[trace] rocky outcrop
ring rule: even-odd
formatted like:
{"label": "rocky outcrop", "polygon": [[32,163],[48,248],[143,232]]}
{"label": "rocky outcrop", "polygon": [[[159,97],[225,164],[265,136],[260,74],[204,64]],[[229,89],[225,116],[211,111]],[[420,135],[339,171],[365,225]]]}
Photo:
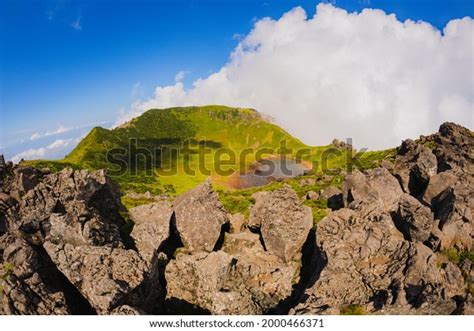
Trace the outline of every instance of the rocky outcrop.
{"label": "rocky outcrop", "polygon": [[375,212],[385,213],[395,211],[398,206],[398,202],[403,192],[396,178],[390,174],[390,172],[384,168],[377,168],[372,170],[368,170],[365,174],[357,170],[347,176],[343,185],[343,190],[345,205],[350,208],[361,211],[361,216],[365,216]]}
{"label": "rocky outcrop", "polygon": [[158,252],[170,235],[170,222],[173,215],[173,211],[171,203],[165,201],[144,205],[131,209],[129,212],[130,219],[135,223],[132,231],[131,236],[138,251],[142,257],[147,263],[151,263],[154,255]]}
{"label": "rocky outcrop", "polygon": [[212,187],[209,179],[193,189],[183,194],[174,201],[174,206],[176,227],[180,237],[186,249],[192,252],[202,251],[205,252],[211,252],[214,248],[221,234],[223,226],[229,222],[228,216]]}
{"label": "rocky outcrop", "polygon": [[135,251],[103,246],[89,246],[83,245],[75,247],[69,244],[56,245],[46,241],[44,245],[46,251],[58,268],[68,279],[88,300],[92,306],[98,313],[105,314],[109,313],[126,299],[126,295],[139,286],[144,280],[146,269],[144,263]]}
{"label": "rocky outcrop", "polygon": [[220,251],[209,253],[197,253],[192,255],[180,254],[166,267],[167,293],[168,299],[172,302],[186,302],[192,305],[196,305],[213,314],[261,314],[277,307],[279,303],[291,296],[293,285],[299,280],[294,276],[299,274],[300,264],[294,262],[285,263],[277,256],[265,251],[260,241],[259,235],[249,232],[243,232],[235,234],[226,233],[224,245]]}
{"label": "rocky outcrop", "polygon": [[292,312],[298,314],[338,314],[347,307],[356,306],[367,313],[382,314],[447,314],[472,312],[472,269],[470,257],[446,258],[445,251],[455,246],[453,255],[460,251],[472,252],[473,229],[472,224],[473,188],[471,168],[473,164],[467,149],[473,142],[473,135],[467,130],[448,123],[441,126],[439,133],[423,139],[423,143],[435,142],[433,150],[408,139],[397,150],[394,166],[362,172],[356,171],[346,177],[343,187],[345,208],[333,212],[318,223],[316,235],[316,246],[323,254],[326,263],[320,274],[315,274],[308,288]]}
{"label": "rocky outcrop", "polygon": [[395,159],[393,173],[399,181],[404,191],[414,196],[418,196],[423,193],[431,177],[437,173],[437,161],[436,157],[428,148],[409,139],[402,142],[401,146],[397,150],[397,155]]}
{"label": "rocky outcrop", "polygon": [[286,184],[283,188],[273,192],[260,192],[254,196],[256,201],[250,212],[249,226],[260,229],[266,249],[286,262],[299,259],[299,254],[304,243],[312,226],[312,212],[310,208],[302,205],[295,192]]}
{"label": "rocky outcrop", "polygon": [[433,227],[435,224],[433,214],[429,208],[421,203],[416,199],[414,197],[404,193],[400,198],[397,211],[391,214],[396,226],[408,241],[413,241],[424,242],[428,240],[431,234]]}
{"label": "rocky outcrop", "polygon": [[119,228],[123,221],[119,214],[120,206],[119,191],[117,186],[106,176],[104,171],[99,171],[92,173],[67,169],[55,174],[47,175],[32,188],[24,184],[24,173],[34,173],[39,176],[36,172],[30,172],[23,169],[15,172],[14,180],[11,185],[10,195],[18,200],[18,210],[12,212],[8,218],[10,231],[16,231],[27,237],[30,242],[37,245],[49,240],[66,243],[79,244],[121,246],[121,242]]}
{"label": "rocky outcrop", "polygon": [[31,245],[23,239],[12,236],[6,236],[1,239],[0,248],[3,252],[2,257],[3,266],[0,269],[1,279],[5,280],[1,282],[2,292],[0,295],[0,303],[1,307],[0,312],[4,314],[25,314],[29,315],[64,314],[71,314],[73,310],[68,305],[64,291],[59,288],[54,265],[47,263]]}
{"label": "rocky outcrop", "polygon": [[467,172],[473,173],[474,158],[472,152],[474,149],[474,144],[473,133],[468,129],[454,123],[446,122],[441,125],[438,133],[429,138],[436,144],[433,152],[436,156],[438,163],[438,170],[439,172],[458,168],[463,169]]}
{"label": "rocky outcrop", "polygon": [[473,251],[474,249],[474,225],[472,216],[474,212],[474,193],[472,189],[474,182],[472,178],[459,182],[454,185],[449,186],[432,200],[432,207],[436,218],[439,219],[439,227],[442,233],[440,240],[442,248],[447,248],[455,246]]}
{"label": "rocky outcrop", "polygon": [[[6,276],[3,288],[6,312],[17,314],[97,313],[108,314],[119,305],[126,303],[134,290],[143,283],[148,274],[145,263],[135,251],[126,249],[119,230],[124,221],[120,215],[121,207],[118,188],[106,175],[104,171],[90,172],[67,169],[55,174],[24,167],[13,169],[2,194],[2,213],[8,224],[8,235],[0,238],[3,255],[3,265],[13,265],[14,272]],[[24,274],[16,274],[22,269]]]}
{"label": "rocky outcrop", "polygon": [[274,192],[262,192],[256,196],[256,203],[252,209],[249,224],[257,234],[245,229],[243,215],[235,215],[231,217],[231,233],[226,233],[220,250],[216,252],[196,252],[184,250],[188,254],[178,253],[175,260],[171,260],[165,271],[167,286],[167,297],[169,301],[182,307],[184,302],[191,306],[198,306],[211,314],[261,314],[275,309],[284,301],[291,297],[294,285],[298,282],[301,265],[301,251],[312,225],[312,214],[309,208],[302,206],[295,192],[290,187],[286,186]]}
{"label": "rocky outcrop", "polygon": [[336,313],[347,305],[360,305],[368,312],[383,313],[383,309],[393,312],[408,314],[430,313],[449,314],[456,310],[456,297],[464,294],[465,283],[458,269],[449,262],[446,269],[442,269],[437,266],[436,254],[421,243],[413,243],[405,240],[388,214],[373,214],[368,217],[360,217],[358,212],[350,209],[341,209],[322,220],[318,225],[317,234],[317,246],[326,254],[327,264],[313,286],[306,291],[307,298],[295,308],[295,313],[304,314]]}

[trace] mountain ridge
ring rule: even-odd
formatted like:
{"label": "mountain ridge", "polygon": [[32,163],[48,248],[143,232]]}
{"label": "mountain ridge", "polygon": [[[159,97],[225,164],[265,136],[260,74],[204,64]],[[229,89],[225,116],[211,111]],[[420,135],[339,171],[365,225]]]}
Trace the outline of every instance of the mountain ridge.
{"label": "mountain ridge", "polygon": [[[336,140],[325,146],[311,146],[307,145],[261,115],[258,111],[248,108],[237,108],[215,105],[198,107],[178,107],[163,109],[151,109],[121,126],[111,129],[94,127],[63,160],[53,161],[42,160],[28,161],[24,165],[31,165],[59,170],[65,167],[80,168],[92,170],[107,169],[109,173],[119,184],[123,192],[143,192],[175,194],[181,193],[197,185],[210,176],[214,184],[223,189],[231,188],[229,172],[240,173],[248,171],[261,158],[279,155],[309,164],[318,164],[313,173],[321,172],[325,152],[334,149],[338,152],[326,159],[327,167],[341,170],[347,165],[346,145]],[[371,168],[393,153],[393,150],[369,152],[362,156],[363,167]],[[216,157],[227,150],[234,159],[225,167],[226,175],[220,175],[216,169]],[[114,156],[122,166],[121,170],[106,157]],[[194,175],[185,172],[186,162],[192,168],[197,170]],[[208,148],[208,152],[203,159],[199,159],[199,153]],[[169,154],[178,149],[180,154],[176,157]],[[147,156],[143,158],[138,154],[144,149]],[[305,155],[298,156],[298,151],[307,150]],[[206,173],[199,167],[204,167],[212,170]],[[159,155],[153,154],[157,149]],[[169,171],[175,171],[171,176]],[[245,156],[241,155],[250,150]]]}

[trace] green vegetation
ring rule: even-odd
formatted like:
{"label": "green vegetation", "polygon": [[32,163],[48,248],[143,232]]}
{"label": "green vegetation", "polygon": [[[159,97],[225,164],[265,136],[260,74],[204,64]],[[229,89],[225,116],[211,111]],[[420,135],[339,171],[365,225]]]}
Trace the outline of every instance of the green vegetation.
{"label": "green vegetation", "polygon": [[9,262],[5,262],[4,264],[0,266],[0,299],[3,294],[3,281],[5,281],[13,271],[14,270],[14,266],[13,264]]}
{"label": "green vegetation", "polygon": [[[248,171],[255,162],[259,159],[278,155],[297,159],[313,167],[312,174],[317,176],[318,181],[316,185],[300,186],[297,178],[287,181],[301,197],[309,191],[317,191],[329,185],[341,186],[342,178],[338,173],[347,168],[348,160],[359,155],[344,148],[337,148],[331,145],[316,147],[307,146],[277,126],[263,119],[258,112],[251,109],[230,108],[223,106],[206,106],[202,107],[182,107],[166,109],[152,109],[118,128],[109,130],[99,127],[94,128],[76,147],[73,151],[62,160],[52,161],[43,160],[25,161],[25,164],[43,168],[48,166],[53,172],[68,167],[94,170],[104,168],[118,183],[123,194],[130,192],[143,193],[148,191],[154,195],[165,194],[172,196],[179,194],[197,185],[210,176],[215,187],[222,192],[221,199],[229,211],[248,214],[248,209],[252,202],[251,196],[255,191],[275,189],[283,184],[279,182],[270,184],[262,188],[239,190],[232,189],[232,173]],[[392,159],[395,150],[364,153],[352,166],[363,169],[379,166],[383,159]],[[324,203],[306,202],[312,208],[317,221],[326,215]],[[135,200],[124,197],[123,202],[127,209],[150,201],[144,199]],[[323,180],[323,170],[331,170],[333,180],[329,182]],[[225,173],[215,171],[220,159],[221,168]],[[195,170],[194,174],[188,170]]]}
{"label": "green vegetation", "polygon": [[366,313],[364,307],[363,307],[359,305],[347,305],[349,306],[345,306],[340,309],[340,314],[343,315],[365,315]]}
{"label": "green vegetation", "polygon": [[467,293],[471,293],[469,294],[474,295],[474,284],[471,283],[467,285],[467,290],[466,288]]}
{"label": "green vegetation", "polygon": [[[249,214],[250,208],[254,202],[252,195],[259,191],[273,191],[279,189],[285,184],[290,185],[295,191],[300,199],[304,201],[304,197],[311,191],[314,192],[318,192],[330,186],[340,187],[343,179],[341,175],[330,176],[318,175],[313,176],[304,176],[277,181],[271,183],[265,186],[238,190],[219,190],[219,197],[225,208],[232,213],[241,213],[247,218]],[[314,225],[327,215],[327,201],[323,199],[317,200],[305,200],[303,204],[312,208]],[[309,179],[314,180],[314,184],[306,185],[300,185]]]}
{"label": "green vegetation", "polygon": [[423,145],[431,150],[434,150],[436,147],[436,143],[434,141],[430,140],[431,141],[425,141],[427,142],[423,143]]}
{"label": "green vegetation", "polygon": [[140,205],[152,203],[153,201],[153,199],[149,199],[143,198],[137,199],[131,198],[127,196],[122,196],[121,201],[124,206],[128,209],[130,209],[136,207]]}
{"label": "green vegetation", "polygon": [[456,247],[455,247],[450,248],[450,249],[442,251],[442,254],[446,256],[448,259],[450,261],[457,265],[459,265],[466,259],[467,259],[474,263],[474,255],[471,251],[465,250],[461,250]]}
{"label": "green vegetation", "polygon": [[14,269],[14,265],[13,264],[9,262],[5,262],[2,267],[4,276],[3,277],[5,278],[10,274],[12,273]]}
{"label": "green vegetation", "polygon": [[360,169],[363,170],[369,169],[381,166],[382,161],[386,160],[387,161],[394,161],[396,153],[396,148],[391,148],[393,149],[389,149],[381,151],[368,151],[362,154],[360,160],[361,165]]}

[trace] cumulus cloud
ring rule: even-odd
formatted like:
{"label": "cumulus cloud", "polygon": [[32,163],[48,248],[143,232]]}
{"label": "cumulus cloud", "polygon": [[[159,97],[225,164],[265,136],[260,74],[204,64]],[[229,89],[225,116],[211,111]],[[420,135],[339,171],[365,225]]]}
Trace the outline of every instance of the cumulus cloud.
{"label": "cumulus cloud", "polygon": [[65,148],[69,146],[72,140],[73,139],[58,139],[44,147],[36,148],[32,148],[24,151],[13,156],[11,160],[15,163],[17,163],[22,159],[38,159],[47,157],[51,153]]}
{"label": "cumulus cloud", "polygon": [[307,143],[315,145],[326,144],[334,137],[343,138],[351,137],[357,147],[384,148],[397,145],[404,138],[434,132],[442,121],[454,121],[472,128],[474,108],[474,58],[473,54],[474,32],[474,20],[468,17],[450,21],[441,32],[424,21],[398,21],[395,15],[389,15],[380,10],[366,9],[359,13],[349,13],[330,4],[318,4],[315,16],[309,19],[302,8],[295,8],[276,20],[265,18],[256,22],[252,31],[240,42],[231,55],[229,62],[218,71],[205,78],[197,79],[189,90],[178,80],[174,85],[157,87],[152,99],[135,102],[127,112],[122,112],[117,123],[128,120],[151,108],[192,105],[217,104],[254,108],[274,118],[277,123]]}
{"label": "cumulus cloud", "polygon": [[175,81],[175,83],[179,83],[183,81],[185,77],[189,72],[187,71],[182,70],[180,71],[176,74],[174,79]]}

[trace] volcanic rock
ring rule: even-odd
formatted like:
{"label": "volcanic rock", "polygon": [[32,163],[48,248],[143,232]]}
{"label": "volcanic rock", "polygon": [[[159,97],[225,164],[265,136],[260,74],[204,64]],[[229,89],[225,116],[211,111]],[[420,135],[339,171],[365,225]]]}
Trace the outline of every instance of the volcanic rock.
{"label": "volcanic rock", "polygon": [[211,252],[214,248],[221,234],[223,226],[229,222],[228,215],[218,198],[218,195],[213,191],[210,179],[193,189],[183,194],[174,201],[174,206],[176,225],[177,230],[185,248],[192,252],[196,252],[200,251],[207,252]]}

